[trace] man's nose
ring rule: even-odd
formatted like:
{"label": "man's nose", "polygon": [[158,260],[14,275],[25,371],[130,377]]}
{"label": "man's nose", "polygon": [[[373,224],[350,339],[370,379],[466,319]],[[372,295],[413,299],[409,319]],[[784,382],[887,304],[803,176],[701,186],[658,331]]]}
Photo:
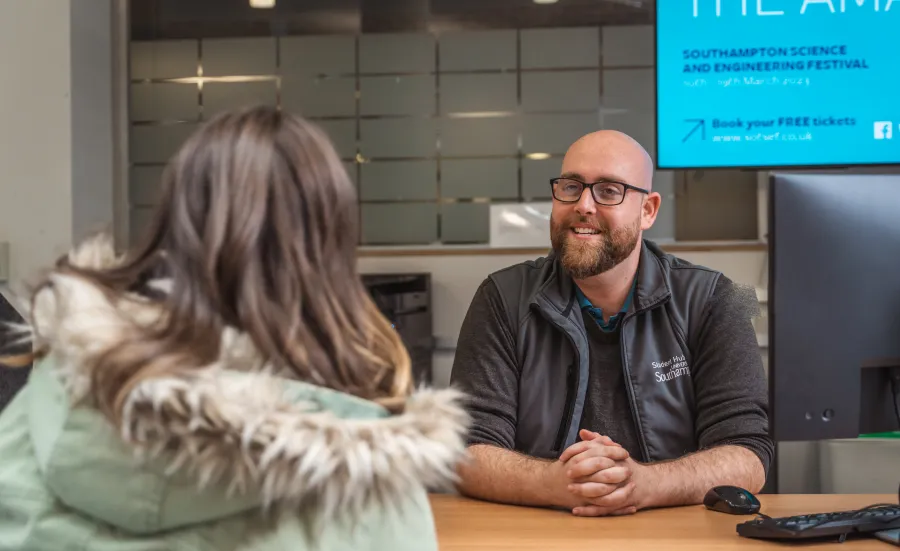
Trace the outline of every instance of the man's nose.
{"label": "man's nose", "polygon": [[596,213],[597,207],[596,203],[589,188],[584,188],[576,206],[576,211],[582,215],[591,215]]}

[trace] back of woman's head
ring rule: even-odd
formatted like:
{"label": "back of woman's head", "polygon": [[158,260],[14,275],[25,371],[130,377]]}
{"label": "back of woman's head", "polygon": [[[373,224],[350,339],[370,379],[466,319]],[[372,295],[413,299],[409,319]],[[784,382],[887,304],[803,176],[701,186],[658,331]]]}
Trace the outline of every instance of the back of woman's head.
{"label": "back of woman's head", "polygon": [[121,294],[142,289],[150,279],[161,276],[170,280],[168,292],[157,299],[164,313],[163,322],[143,329],[137,338],[103,353],[92,372],[92,395],[109,415],[118,419],[126,394],[144,379],[169,375],[187,365],[210,365],[220,357],[222,332],[227,326],[247,335],[266,364],[291,377],[379,401],[392,402],[405,396],[410,390],[409,358],[395,331],[374,305],[359,278],[356,266],[358,222],[355,190],[327,137],[314,124],[271,108],[252,108],[220,115],[200,128],[183,146],[164,170],[161,202],[140,244],[117,265],[106,270],[85,270],[64,262],[59,267],[95,282],[107,293]]}

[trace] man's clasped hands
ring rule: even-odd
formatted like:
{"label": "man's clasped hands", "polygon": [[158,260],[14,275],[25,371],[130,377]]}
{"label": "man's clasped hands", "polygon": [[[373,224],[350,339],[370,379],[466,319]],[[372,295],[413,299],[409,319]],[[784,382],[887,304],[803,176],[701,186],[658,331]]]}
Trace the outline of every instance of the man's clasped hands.
{"label": "man's clasped hands", "polygon": [[548,485],[567,493],[559,495],[557,501],[564,504],[577,516],[631,515],[643,507],[648,493],[651,489],[648,479],[652,475],[648,467],[633,460],[627,450],[606,436],[582,429],[579,433],[581,440],[565,449],[548,473],[555,479]]}

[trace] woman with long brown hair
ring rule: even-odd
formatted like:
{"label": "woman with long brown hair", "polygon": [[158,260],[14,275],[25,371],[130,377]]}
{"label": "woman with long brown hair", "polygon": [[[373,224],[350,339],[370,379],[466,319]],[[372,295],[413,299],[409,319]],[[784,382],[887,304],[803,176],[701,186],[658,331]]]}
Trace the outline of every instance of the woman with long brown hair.
{"label": "woman with long brown hair", "polygon": [[326,136],[313,124],[270,108],[253,108],[224,114],[207,123],[186,142],[164,171],[162,200],[140,245],[120,257],[102,236],[86,241],[57,262],[29,296],[25,335],[34,350],[28,358],[6,358],[6,363],[35,361],[29,381],[0,417],[0,549],[234,549],[435,549],[436,542],[425,490],[449,483],[463,452],[467,418],[454,391],[413,391],[409,357],[396,332],[371,301],[356,271],[357,213],[355,190]]}

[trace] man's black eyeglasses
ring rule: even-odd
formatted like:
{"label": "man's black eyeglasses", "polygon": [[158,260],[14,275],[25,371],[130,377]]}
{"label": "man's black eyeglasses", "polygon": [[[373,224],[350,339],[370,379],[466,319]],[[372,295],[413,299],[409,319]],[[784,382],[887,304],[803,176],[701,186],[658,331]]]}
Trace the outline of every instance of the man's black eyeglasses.
{"label": "man's black eyeglasses", "polygon": [[648,190],[620,182],[606,180],[590,183],[586,183],[570,177],[551,178],[550,182],[553,196],[556,200],[565,203],[573,203],[579,201],[585,187],[590,188],[593,199],[596,203],[606,206],[615,206],[623,203],[627,191],[631,190],[645,194],[649,194]]}

